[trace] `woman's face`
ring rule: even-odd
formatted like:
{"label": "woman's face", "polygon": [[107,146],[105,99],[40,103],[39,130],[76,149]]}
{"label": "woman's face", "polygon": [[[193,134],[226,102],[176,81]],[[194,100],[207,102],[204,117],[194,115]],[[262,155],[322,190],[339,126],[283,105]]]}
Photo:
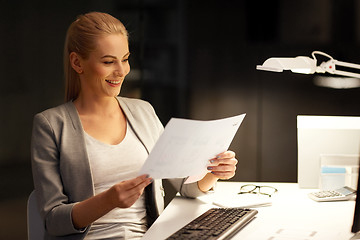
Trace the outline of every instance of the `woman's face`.
{"label": "woman's face", "polygon": [[88,59],[81,59],[82,73],[80,74],[81,86],[81,93],[86,95],[90,94],[99,97],[114,97],[119,95],[121,87],[125,77],[130,72],[130,66],[128,60],[130,54],[129,51],[127,38],[121,34],[112,34],[98,39],[96,50],[90,53]]}

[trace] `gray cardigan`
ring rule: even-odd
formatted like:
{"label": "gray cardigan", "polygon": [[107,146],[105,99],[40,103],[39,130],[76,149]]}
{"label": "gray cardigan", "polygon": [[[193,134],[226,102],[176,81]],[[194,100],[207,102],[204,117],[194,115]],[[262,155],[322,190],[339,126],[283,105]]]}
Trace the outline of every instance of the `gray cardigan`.
{"label": "gray cardigan", "polygon": [[[44,220],[46,230],[45,239],[83,239],[91,226],[81,230],[74,228],[71,216],[72,208],[76,202],[82,201],[94,195],[94,188],[81,122],[73,102],[69,102],[35,115],[34,119],[31,146],[31,159],[34,184],[41,216]],[[163,127],[151,105],[147,102],[136,99],[117,97],[118,101],[136,135],[149,153],[162,132]],[[164,209],[163,190],[161,180],[154,180],[151,188],[147,188],[146,200],[148,215],[152,214],[155,219]],[[192,198],[205,194],[197,188],[197,183],[183,185],[184,179],[170,179],[171,184],[183,195]]]}

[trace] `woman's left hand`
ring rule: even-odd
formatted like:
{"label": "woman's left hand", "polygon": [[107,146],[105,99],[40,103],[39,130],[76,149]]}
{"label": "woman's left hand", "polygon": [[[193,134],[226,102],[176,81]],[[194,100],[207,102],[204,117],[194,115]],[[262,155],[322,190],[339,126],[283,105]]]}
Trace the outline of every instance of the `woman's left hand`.
{"label": "woman's left hand", "polygon": [[236,165],[238,161],[235,157],[235,153],[232,151],[225,151],[214,158],[210,160],[210,163],[207,169],[216,177],[220,179],[228,179],[232,178],[235,174],[236,169]]}

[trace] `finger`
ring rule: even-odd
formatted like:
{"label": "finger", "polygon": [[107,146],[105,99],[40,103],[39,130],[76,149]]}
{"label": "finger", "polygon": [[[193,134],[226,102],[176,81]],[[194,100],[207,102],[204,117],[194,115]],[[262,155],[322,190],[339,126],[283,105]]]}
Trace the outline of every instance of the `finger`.
{"label": "finger", "polygon": [[236,165],[224,164],[220,164],[222,165],[214,166],[208,166],[207,169],[212,172],[235,172],[236,168]]}
{"label": "finger", "polygon": [[143,192],[145,188],[146,187],[152,182],[150,181],[145,181],[135,187],[131,189],[130,188],[127,192],[127,196],[128,194],[129,198],[134,198],[136,199],[140,197]]}
{"label": "finger", "polygon": [[216,158],[217,159],[233,158],[235,158],[235,154],[236,156],[235,152],[229,150],[227,151],[226,151],[217,155]]}
{"label": "finger", "polygon": [[124,188],[127,190],[129,190],[135,188],[143,188],[145,184],[145,187],[152,182],[152,178],[150,178],[145,174],[138,177],[128,180],[121,182],[124,184]]}
{"label": "finger", "polygon": [[121,201],[120,200],[120,204],[118,206],[121,208],[126,208],[130,207],[138,200],[142,193],[138,192],[130,195],[127,195],[127,197]]}
{"label": "finger", "polygon": [[220,179],[229,179],[233,177],[234,175],[235,177],[235,173],[233,172],[215,172],[217,173],[212,173],[214,176]]}
{"label": "finger", "polygon": [[238,161],[236,158],[233,158],[229,159],[214,159],[210,160],[210,162],[209,166],[217,166],[222,164],[227,165],[235,165],[239,162]]}
{"label": "finger", "polygon": [[130,201],[132,200],[130,199],[134,199],[137,200],[142,194],[145,188],[144,186],[144,188],[136,189],[132,189],[127,192],[127,196]]}
{"label": "finger", "polygon": [[228,169],[228,170],[224,168],[221,170],[214,170],[210,172],[216,177],[222,179],[228,179],[234,176],[236,172],[236,167],[232,168],[234,169]]}
{"label": "finger", "polygon": [[[143,192],[146,186],[150,184],[152,182],[148,179],[145,179],[144,181],[140,183],[135,186],[131,185],[134,183],[133,179],[126,182],[123,182],[117,185],[116,190],[117,188],[117,196],[118,206],[124,208],[130,207],[141,195]],[[134,187],[129,188],[128,184],[129,185]]]}

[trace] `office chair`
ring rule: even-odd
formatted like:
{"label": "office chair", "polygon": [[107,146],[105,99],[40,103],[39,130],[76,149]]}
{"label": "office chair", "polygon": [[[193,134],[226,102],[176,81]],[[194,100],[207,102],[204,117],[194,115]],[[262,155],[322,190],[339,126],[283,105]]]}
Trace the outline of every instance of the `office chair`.
{"label": "office chair", "polygon": [[44,232],[45,232],[43,220],[41,218],[37,204],[37,199],[34,191],[33,190],[29,196],[27,206],[27,224],[28,240],[40,240],[44,239]]}

